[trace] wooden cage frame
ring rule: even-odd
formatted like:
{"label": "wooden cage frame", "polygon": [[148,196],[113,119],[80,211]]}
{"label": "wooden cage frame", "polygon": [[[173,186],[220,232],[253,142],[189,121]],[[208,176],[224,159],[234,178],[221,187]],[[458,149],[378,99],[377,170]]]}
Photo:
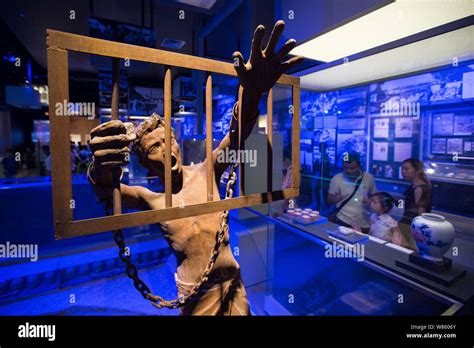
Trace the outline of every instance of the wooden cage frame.
{"label": "wooden cage frame", "polygon": [[[267,101],[268,110],[267,117],[268,158],[267,171],[268,179],[267,192],[246,195],[240,186],[240,196],[226,200],[212,201],[213,187],[213,173],[212,160],[208,160],[207,175],[207,202],[181,207],[172,207],[171,178],[171,83],[171,66],[207,72],[205,99],[206,117],[206,159],[212,159],[212,73],[237,76],[233,64],[189,55],[82,36],[48,29],[47,34],[47,54],[49,97],[50,138],[52,166],[52,190],[55,237],[59,239],[92,234],[188,217],[250,206],[298,196],[300,181],[300,78],[283,74],[276,83],[291,86],[293,107],[292,126],[292,187],[272,192],[272,141],[273,91],[269,91]],[[165,143],[165,208],[161,209],[121,214],[120,191],[114,193],[114,215],[96,218],[73,220],[73,209],[69,206],[72,199],[72,175],[70,169],[70,136],[69,117],[56,115],[55,104],[69,101],[68,51],[79,52],[111,57],[113,62],[112,99],[112,118],[118,119],[118,87],[120,59],[128,59],[165,65],[164,95]],[[239,102],[241,99],[242,87],[239,91]],[[242,119],[239,113],[239,127]],[[243,176],[239,169],[239,177]]]}

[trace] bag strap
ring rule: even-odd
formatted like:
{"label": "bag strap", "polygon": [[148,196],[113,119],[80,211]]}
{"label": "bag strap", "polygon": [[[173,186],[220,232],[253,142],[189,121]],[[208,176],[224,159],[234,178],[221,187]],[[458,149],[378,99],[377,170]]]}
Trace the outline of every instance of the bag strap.
{"label": "bag strap", "polygon": [[357,182],[353,192],[352,193],[340,206],[335,208],[334,213],[335,214],[336,214],[343,209],[343,208],[353,197],[358,190],[363,180],[364,174],[364,172],[362,172],[362,176],[361,177]]}

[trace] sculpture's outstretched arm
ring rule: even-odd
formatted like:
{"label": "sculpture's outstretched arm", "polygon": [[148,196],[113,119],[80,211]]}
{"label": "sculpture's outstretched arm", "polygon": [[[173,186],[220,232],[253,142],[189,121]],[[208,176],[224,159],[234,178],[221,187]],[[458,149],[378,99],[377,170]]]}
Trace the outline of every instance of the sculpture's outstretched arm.
{"label": "sculpture's outstretched arm", "polygon": [[[282,33],[285,25],[284,21],[280,20],[275,24],[266,48],[262,50],[262,41],[265,29],[263,25],[259,25],[254,32],[249,60],[245,64],[242,54],[238,52],[233,53],[234,65],[239,79],[240,85],[243,89],[241,102],[242,108],[242,130],[241,135],[243,141],[247,138],[251,132],[255,124],[258,117],[258,106],[261,96],[268,91],[287,70],[302,61],[303,57],[297,56],[290,59],[288,61],[282,62],[285,57],[296,45],[296,41],[293,39],[288,40],[276,54],[275,49]],[[222,163],[220,153],[228,147],[232,150],[237,150],[239,145],[238,138],[238,107],[236,106],[233,111],[233,117],[231,121],[230,130],[213,154],[214,165],[216,176],[216,181],[219,181],[222,174],[231,163]]]}

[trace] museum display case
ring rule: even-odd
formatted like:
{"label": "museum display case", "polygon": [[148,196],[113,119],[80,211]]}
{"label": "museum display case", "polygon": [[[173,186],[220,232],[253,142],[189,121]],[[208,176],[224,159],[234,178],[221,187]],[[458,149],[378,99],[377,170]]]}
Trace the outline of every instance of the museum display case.
{"label": "museum display case", "polygon": [[[276,326],[307,321],[314,329],[313,343],[337,326],[345,335],[326,334],[335,341],[362,336],[379,344],[385,334],[405,343],[426,324],[452,325],[449,329],[429,328],[434,335],[456,332],[456,341],[443,336],[442,344],[465,342],[474,313],[474,91],[474,11],[463,2],[426,2],[372,0],[350,5],[343,1],[316,1],[312,6],[291,0],[142,1],[139,7],[122,0],[78,4],[76,10],[44,4],[44,16],[36,3],[5,4],[5,14],[0,13],[0,27],[7,35],[0,39],[0,305],[0,318],[9,334],[6,344],[24,339],[20,326],[28,324],[58,325],[58,344],[78,325],[109,333],[117,339],[129,329],[125,342],[161,332],[176,336],[168,327],[189,329],[186,318],[165,318],[169,316],[256,316],[276,318],[242,318],[242,328],[217,319],[212,326],[198,319],[181,341],[189,343],[193,336],[209,336],[208,329],[228,339],[249,323],[253,330],[262,330],[255,320],[275,320]],[[57,13],[77,10],[80,17],[61,22]]]}

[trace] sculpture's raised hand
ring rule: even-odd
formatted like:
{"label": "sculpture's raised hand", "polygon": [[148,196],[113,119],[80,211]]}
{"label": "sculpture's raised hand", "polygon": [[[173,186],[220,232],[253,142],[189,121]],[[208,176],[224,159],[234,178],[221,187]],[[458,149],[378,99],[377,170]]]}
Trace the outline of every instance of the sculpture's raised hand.
{"label": "sculpture's raised hand", "polygon": [[263,25],[259,25],[254,32],[249,60],[246,64],[240,51],[233,54],[234,65],[242,87],[249,92],[260,95],[268,91],[285,72],[290,68],[302,62],[303,57],[299,56],[295,56],[287,61],[282,62],[285,57],[296,45],[296,41],[293,39],[288,40],[277,54],[275,50],[285,25],[284,21],[280,20],[275,24],[266,48],[262,51],[262,40],[265,29]]}

